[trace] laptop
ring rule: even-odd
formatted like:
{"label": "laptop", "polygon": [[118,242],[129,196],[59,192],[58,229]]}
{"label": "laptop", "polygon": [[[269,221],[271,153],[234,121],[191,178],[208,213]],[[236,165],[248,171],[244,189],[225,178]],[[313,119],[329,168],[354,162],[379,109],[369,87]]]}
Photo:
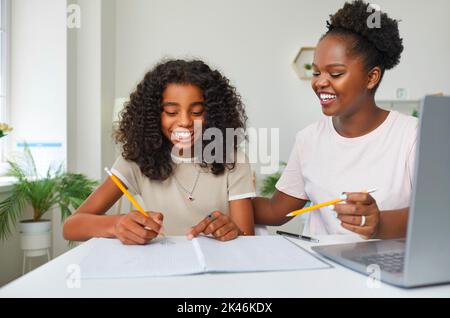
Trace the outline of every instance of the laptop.
{"label": "laptop", "polygon": [[420,120],[415,166],[415,171],[407,229],[407,239],[383,240],[313,247],[314,251],[327,258],[349,268],[364,274],[373,276],[373,269],[379,269],[379,277],[381,281],[394,285],[408,288],[412,287],[436,284],[450,283],[450,96],[426,96],[422,101],[419,114]]}

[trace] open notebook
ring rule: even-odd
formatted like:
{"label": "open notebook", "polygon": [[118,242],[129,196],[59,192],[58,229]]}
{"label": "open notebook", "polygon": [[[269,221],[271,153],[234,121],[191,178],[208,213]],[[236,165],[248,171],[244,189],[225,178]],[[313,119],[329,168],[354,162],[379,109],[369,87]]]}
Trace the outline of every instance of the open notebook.
{"label": "open notebook", "polygon": [[233,241],[221,242],[209,237],[201,236],[190,241],[183,237],[171,237],[164,239],[158,239],[145,246],[125,246],[117,239],[97,239],[89,253],[80,263],[82,279],[95,278],[109,278],[184,275],[211,272],[239,272],[262,271],[303,270],[329,268],[330,266],[282,236],[255,236],[239,237]]}

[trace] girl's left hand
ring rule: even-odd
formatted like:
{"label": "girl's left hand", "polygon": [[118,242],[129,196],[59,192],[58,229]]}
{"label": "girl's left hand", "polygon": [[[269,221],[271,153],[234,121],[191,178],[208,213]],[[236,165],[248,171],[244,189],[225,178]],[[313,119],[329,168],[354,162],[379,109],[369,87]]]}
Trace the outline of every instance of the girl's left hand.
{"label": "girl's left hand", "polygon": [[365,239],[370,239],[374,238],[378,231],[380,219],[380,211],[373,197],[368,193],[362,193],[357,192],[353,193],[343,193],[348,196],[344,204],[335,204],[334,209],[338,215],[338,219],[342,221],[342,227],[358,234]]}
{"label": "girl's left hand", "polygon": [[234,223],[228,215],[225,215],[219,211],[214,211],[191,229],[188,234],[188,238],[189,240],[196,237],[201,233],[207,235],[212,234],[217,240],[226,241],[234,239],[241,234],[241,232],[237,225]]}

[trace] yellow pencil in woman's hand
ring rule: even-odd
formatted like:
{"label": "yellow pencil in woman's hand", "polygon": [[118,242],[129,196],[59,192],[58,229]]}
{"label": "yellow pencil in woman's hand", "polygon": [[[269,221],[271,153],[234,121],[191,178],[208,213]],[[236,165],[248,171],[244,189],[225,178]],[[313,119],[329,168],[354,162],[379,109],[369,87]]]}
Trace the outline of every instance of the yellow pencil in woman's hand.
{"label": "yellow pencil in woman's hand", "polygon": [[[305,208],[291,212],[285,216],[291,217],[303,213],[311,211],[327,206],[335,204],[346,200],[342,198],[340,198],[332,200]],[[365,191],[360,191],[363,192],[368,193],[372,193],[376,191],[378,189],[372,189]]]}

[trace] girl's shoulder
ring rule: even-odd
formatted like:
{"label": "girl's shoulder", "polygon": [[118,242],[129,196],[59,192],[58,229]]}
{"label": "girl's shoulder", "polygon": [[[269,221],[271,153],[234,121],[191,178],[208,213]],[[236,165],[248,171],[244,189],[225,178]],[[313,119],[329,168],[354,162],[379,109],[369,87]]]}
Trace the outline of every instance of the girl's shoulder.
{"label": "girl's shoulder", "polygon": [[140,170],[138,164],[134,161],[129,160],[122,157],[124,156],[120,155],[116,158],[114,165],[113,163],[113,167],[118,168],[127,169]]}
{"label": "girl's shoulder", "polygon": [[116,159],[111,169],[114,173],[118,174],[126,179],[130,181],[131,179],[137,182],[138,181],[145,177],[142,172],[138,164],[134,161],[123,158],[123,156],[119,155]]}
{"label": "girl's shoulder", "polygon": [[237,149],[235,152],[235,162],[238,164],[249,164],[249,158],[247,154],[244,150],[240,149]]}

